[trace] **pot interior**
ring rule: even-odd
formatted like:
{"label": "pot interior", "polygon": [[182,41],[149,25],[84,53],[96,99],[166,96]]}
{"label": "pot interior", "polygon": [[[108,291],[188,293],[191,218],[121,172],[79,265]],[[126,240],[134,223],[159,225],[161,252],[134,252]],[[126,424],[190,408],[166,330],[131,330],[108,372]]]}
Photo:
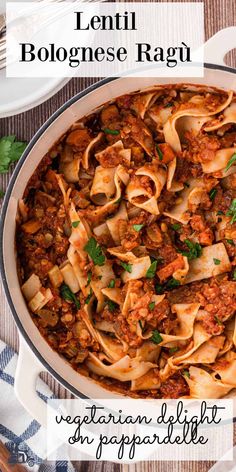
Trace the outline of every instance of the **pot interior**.
{"label": "pot interior", "polygon": [[75,372],[69,364],[51,349],[39,332],[32,320],[20,289],[16,267],[15,240],[15,223],[18,201],[22,196],[28,180],[43,157],[50,148],[73,123],[102,105],[118,96],[141,89],[171,83],[183,83],[207,85],[236,91],[236,76],[234,71],[230,72],[227,68],[219,68],[209,65],[205,70],[204,77],[200,79],[178,78],[179,79],[157,78],[123,78],[111,80],[106,80],[97,84],[87,91],[82,92],[68,102],[46,122],[32,140],[17,167],[10,184],[5,200],[3,211],[2,238],[2,272],[4,285],[9,303],[17,324],[30,348],[57,380],[77,396],[83,395],[94,398],[120,397],[120,395],[107,390],[92,380],[82,376]]}

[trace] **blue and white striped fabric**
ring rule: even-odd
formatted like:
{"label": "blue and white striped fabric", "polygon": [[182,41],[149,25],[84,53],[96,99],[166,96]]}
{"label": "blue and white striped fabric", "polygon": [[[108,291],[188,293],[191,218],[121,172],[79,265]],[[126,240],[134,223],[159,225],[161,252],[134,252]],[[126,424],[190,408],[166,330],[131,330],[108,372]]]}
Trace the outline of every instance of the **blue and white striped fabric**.
{"label": "blue and white striped fabric", "polygon": [[[14,390],[14,378],[17,361],[17,355],[13,349],[0,340],[0,439],[6,446],[11,453],[10,462],[15,463],[22,463],[29,471],[36,472],[74,472],[74,468],[70,462],[44,462],[45,454],[45,429],[29,415],[15,397]],[[52,393],[45,383],[39,379],[38,384],[38,393],[45,402],[49,398],[53,398]]]}

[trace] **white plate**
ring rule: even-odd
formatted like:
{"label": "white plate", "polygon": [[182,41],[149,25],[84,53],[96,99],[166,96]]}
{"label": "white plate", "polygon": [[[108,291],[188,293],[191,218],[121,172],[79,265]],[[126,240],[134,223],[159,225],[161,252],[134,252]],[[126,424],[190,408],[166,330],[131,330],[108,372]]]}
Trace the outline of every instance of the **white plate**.
{"label": "white plate", "polygon": [[[6,78],[6,69],[0,71],[0,118],[3,118],[21,113],[41,104],[52,96],[62,88],[71,78],[39,78],[35,79],[29,78]],[[0,14],[5,11],[5,0],[0,0]],[[28,1],[30,0],[23,0]]]}

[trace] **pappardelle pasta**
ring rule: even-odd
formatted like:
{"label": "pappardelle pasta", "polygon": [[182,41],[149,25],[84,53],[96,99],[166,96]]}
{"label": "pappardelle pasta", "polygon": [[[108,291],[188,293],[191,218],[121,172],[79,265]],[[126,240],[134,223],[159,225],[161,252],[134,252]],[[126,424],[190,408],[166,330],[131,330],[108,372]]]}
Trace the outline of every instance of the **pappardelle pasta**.
{"label": "pappardelle pasta", "polygon": [[19,276],[23,294],[34,322],[51,347],[67,360],[76,371],[93,379],[108,389],[137,397],[168,398],[220,398],[236,387],[236,332],[235,321],[236,303],[236,98],[233,92],[195,85],[179,84],[163,86],[122,96],[75,123],[44,157],[29,181],[19,205],[16,234]]}

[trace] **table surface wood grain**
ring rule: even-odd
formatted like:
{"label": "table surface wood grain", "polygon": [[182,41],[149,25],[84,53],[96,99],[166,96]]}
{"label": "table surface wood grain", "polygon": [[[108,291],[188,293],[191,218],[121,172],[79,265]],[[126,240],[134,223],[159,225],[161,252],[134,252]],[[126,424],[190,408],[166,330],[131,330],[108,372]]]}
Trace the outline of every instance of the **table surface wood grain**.
{"label": "table surface wood grain", "polygon": [[[15,134],[19,140],[29,141],[38,129],[52,113],[56,111],[62,104],[78,92],[84,89],[98,80],[93,78],[76,78],[69,81],[58,93],[41,105],[27,112],[11,117],[0,120],[0,136]],[[176,462],[174,460],[170,462],[142,462],[138,464],[129,466],[125,465],[121,466],[110,462],[104,462],[74,463],[76,470],[82,472],[138,472],[207,472],[214,463],[209,461],[199,462],[188,462],[190,461]],[[205,38],[207,39],[221,29],[227,27],[236,25],[236,0],[204,0],[205,16]],[[1,284],[0,285],[0,338],[9,344],[16,350],[18,350],[18,337],[17,330],[8,306]],[[44,374],[44,379],[57,396],[70,398],[70,394],[49,375]],[[227,55],[227,64],[236,68],[236,51],[234,50]],[[10,178],[11,172],[0,177],[0,188],[5,190]],[[170,0],[169,3],[174,3]]]}

